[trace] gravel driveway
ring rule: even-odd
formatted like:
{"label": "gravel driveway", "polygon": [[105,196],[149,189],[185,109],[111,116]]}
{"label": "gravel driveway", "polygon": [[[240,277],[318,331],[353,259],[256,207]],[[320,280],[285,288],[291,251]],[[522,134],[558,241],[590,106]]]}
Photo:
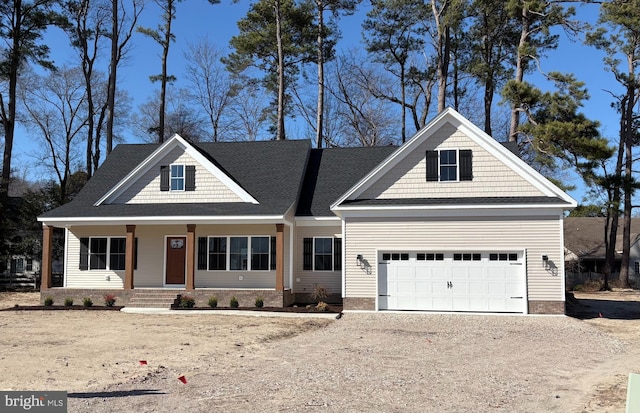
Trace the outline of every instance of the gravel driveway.
{"label": "gravel driveway", "polygon": [[69,412],[451,412],[551,412],[620,411],[619,400],[609,405],[593,401],[609,380],[617,383],[635,366],[640,366],[640,358],[627,342],[619,340],[586,322],[567,317],[396,314],[388,313],[346,313],[341,319],[294,336],[243,345],[239,344],[225,351],[207,352],[207,347],[187,349],[195,354],[186,385],[175,379],[182,372],[174,367],[150,366],[147,371],[118,384],[113,384],[101,390],[71,393],[69,401]]}

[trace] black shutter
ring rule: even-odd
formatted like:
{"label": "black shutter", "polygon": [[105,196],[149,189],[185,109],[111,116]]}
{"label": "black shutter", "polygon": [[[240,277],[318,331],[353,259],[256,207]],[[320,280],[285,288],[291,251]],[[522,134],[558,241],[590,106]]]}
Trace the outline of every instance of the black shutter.
{"label": "black shutter", "polygon": [[276,247],[277,249],[276,242],[276,237],[271,236],[270,241],[270,269],[272,270],[276,270]]}
{"label": "black shutter", "polygon": [[333,252],[334,256],[334,260],[333,269],[335,271],[341,271],[342,251],[342,239],[340,238],[334,238],[334,250]]}
{"label": "black shutter", "polygon": [[460,150],[460,181],[470,181],[473,179],[472,162],[472,150]]}
{"label": "black shutter", "polygon": [[303,247],[303,270],[311,271],[313,267],[312,268],[313,250],[313,238],[304,238]]}
{"label": "black shutter", "polygon": [[79,269],[82,270],[88,270],[89,252],[88,246],[89,244],[89,238],[81,238],[80,241],[80,252]]}
{"label": "black shutter", "polygon": [[195,168],[197,168],[193,165],[188,165],[186,166],[185,177],[185,191],[195,191],[196,186],[195,181]]}
{"label": "black shutter", "polygon": [[438,159],[439,155],[437,151],[426,151],[426,181],[438,181]]}
{"label": "black shutter", "polygon": [[198,241],[197,268],[199,270],[207,270],[207,237],[198,237]]}
{"label": "black shutter", "polygon": [[169,191],[170,187],[170,171],[169,166],[165,165],[160,167],[160,190],[163,191]]}
{"label": "black shutter", "polygon": [[137,270],[138,252],[138,237],[134,238],[134,253],[133,251],[134,257],[134,270]]}

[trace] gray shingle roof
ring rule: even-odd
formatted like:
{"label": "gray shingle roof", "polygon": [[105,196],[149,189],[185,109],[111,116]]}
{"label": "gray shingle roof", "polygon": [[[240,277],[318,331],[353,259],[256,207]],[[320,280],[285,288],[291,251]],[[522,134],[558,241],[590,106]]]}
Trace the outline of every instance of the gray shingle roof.
{"label": "gray shingle roof", "polygon": [[118,145],[75,199],[71,202],[42,215],[43,218],[102,217],[160,216],[265,215],[282,215],[295,203],[299,193],[310,147],[310,141],[306,140],[293,141],[227,142],[215,143],[202,143],[194,145],[200,152],[211,160],[257,200],[259,205],[238,202],[230,203],[141,204],[135,205],[118,204],[93,206],[96,202],[153,152],[158,148],[159,144],[130,144]]}
{"label": "gray shingle roof", "polygon": [[301,195],[295,216],[335,216],[329,209],[330,205],[334,202],[381,162],[398,148],[389,145],[382,147],[333,148],[323,149],[312,149],[310,155]]}
{"label": "gray shingle roof", "polygon": [[[568,217],[564,219],[564,240],[565,248],[574,254],[578,257],[588,257],[594,259],[598,258],[604,259],[606,252],[604,237],[605,217]],[[640,235],[640,218],[632,218],[631,223],[631,240],[632,244]],[[623,220],[620,218],[618,227],[615,250],[622,251]],[[616,253],[618,257],[621,255]]]}

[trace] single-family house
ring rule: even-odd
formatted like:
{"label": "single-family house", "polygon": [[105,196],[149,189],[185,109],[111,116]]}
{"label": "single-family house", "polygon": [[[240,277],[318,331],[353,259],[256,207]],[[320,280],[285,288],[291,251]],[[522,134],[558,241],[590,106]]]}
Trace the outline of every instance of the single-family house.
{"label": "single-family house", "polygon": [[[565,255],[565,268],[569,276],[568,283],[572,287],[587,280],[601,280],[604,272],[606,254],[605,233],[605,217],[567,217],[564,221]],[[631,218],[629,274],[634,284],[640,274],[640,218]],[[618,224],[617,234],[614,249],[614,267],[612,271],[615,279],[620,271],[622,263],[623,235],[623,223],[621,218]]]}
{"label": "single-family house", "polygon": [[[202,303],[215,294],[222,305],[234,294],[242,305],[251,306],[258,295],[264,298],[265,305],[285,306],[305,298],[319,285],[343,300],[345,310],[404,310],[545,313],[564,313],[563,213],[577,202],[453,109],[446,109],[401,147],[312,149],[309,141],[285,141],[188,143],[177,135],[162,144],[125,144],[117,146],[74,201],[40,216],[44,230],[42,296],[62,297],[114,293],[124,305],[142,294],[187,292]],[[52,227],[63,227],[66,233],[64,287],[52,288],[50,282],[50,236]]]}

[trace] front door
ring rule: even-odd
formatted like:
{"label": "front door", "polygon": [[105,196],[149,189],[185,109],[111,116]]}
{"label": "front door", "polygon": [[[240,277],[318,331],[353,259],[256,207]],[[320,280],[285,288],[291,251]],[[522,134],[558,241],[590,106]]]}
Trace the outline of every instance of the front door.
{"label": "front door", "polygon": [[166,242],[166,284],[176,284],[185,285],[185,270],[186,248],[186,237],[167,237]]}

